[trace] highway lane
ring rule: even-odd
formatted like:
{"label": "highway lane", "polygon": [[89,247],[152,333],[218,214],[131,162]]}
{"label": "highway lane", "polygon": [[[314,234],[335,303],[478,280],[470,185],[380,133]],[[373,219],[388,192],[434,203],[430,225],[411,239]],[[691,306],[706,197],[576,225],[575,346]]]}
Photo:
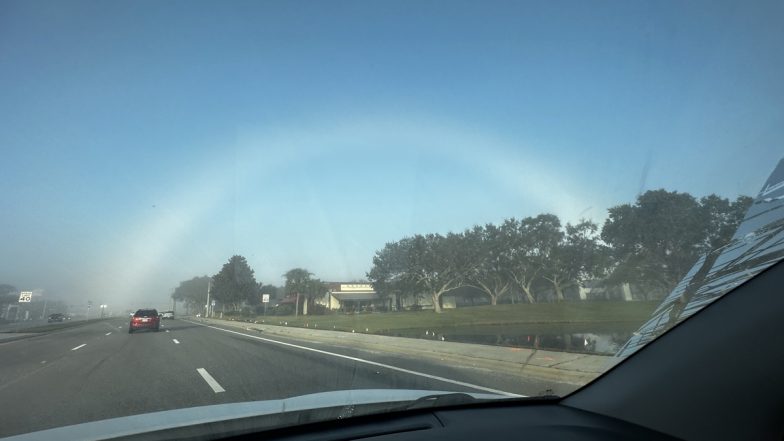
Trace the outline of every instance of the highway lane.
{"label": "highway lane", "polygon": [[[52,363],[71,353],[72,349],[86,342],[91,342],[107,332],[123,332],[117,327],[121,325],[104,321],[71,328],[66,328],[53,333],[44,333],[39,336],[8,342],[0,342],[0,390],[10,382],[19,381],[25,377],[46,366],[47,363]],[[7,352],[4,348],[8,348]]]}
{"label": "highway lane", "polygon": [[[334,355],[273,343],[180,320],[163,321],[162,332],[140,332],[127,334],[127,319],[113,319],[0,345],[0,437],[53,427],[147,412],[221,403],[273,399],[332,390],[371,388],[401,388],[482,392],[463,383],[480,384],[485,387],[504,386],[490,373],[472,373],[460,369],[344,348],[317,347]],[[387,365],[379,366],[345,358],[354,357]]]}

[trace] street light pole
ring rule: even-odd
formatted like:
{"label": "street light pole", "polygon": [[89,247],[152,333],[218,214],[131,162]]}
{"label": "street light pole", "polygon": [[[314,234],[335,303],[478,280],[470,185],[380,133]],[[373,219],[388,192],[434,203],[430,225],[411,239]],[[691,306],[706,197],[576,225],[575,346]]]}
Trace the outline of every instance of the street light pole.
{"label": "street light pole", "polygon": [[207,299],[207,302],[205,306],[206,309],[205,314],[206,317],[209,317],[210,294],[211,286],[211,279],[208,279]]}

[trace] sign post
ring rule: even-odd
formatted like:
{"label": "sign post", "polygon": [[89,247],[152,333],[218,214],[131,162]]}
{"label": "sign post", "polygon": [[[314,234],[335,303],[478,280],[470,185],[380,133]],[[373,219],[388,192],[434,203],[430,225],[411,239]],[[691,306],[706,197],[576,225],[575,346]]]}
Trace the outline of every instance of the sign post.
{"label": "sign post", "polygon": [[262,294],[262,302],[264,305],[264,316],[266,316],[267,307],[267,303],[268,305],[270,299],[270,295],[268,294]]}

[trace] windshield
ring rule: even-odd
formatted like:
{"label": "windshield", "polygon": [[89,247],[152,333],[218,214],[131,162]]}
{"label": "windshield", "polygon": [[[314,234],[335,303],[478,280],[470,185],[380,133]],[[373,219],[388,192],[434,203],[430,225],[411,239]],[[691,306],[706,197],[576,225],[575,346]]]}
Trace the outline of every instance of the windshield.
{"label": "windshield", "polygon": [[780,2],[456,2],[410,1],[121,2],[4,0],[0,5],[0,136],[3,187],[0,196],[0,437],[112,418],[212,405],[310,397],[296,402],[315,407],[353,402],[341,391],[368,391],[363,401],[385,403],[372,411],[399,410],[406,400],[442,405],[433,395],[493,398],[562,397],[577,389],[781,258],[784,113],[783,9]]}

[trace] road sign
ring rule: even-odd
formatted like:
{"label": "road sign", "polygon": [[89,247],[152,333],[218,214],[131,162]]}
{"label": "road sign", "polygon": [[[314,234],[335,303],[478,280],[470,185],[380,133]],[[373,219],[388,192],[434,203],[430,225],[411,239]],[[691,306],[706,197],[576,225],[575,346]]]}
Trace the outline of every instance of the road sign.
{"label": "road sign", "polygon": [[212,307],[216,306],[216,302],[214,299],[211,303],[211,306],[214,306]]}
{"label": "road sign", "polygon": [[19,298],[18,302],[22,303],[23,302],[31,302],[32,300],[32,292],[21,292]]}
{"label": "road sign", "polygon": [[270,295],[268,294],[263,294],[262,297],[262,302],[265,303],[269,303],[270,297]]}

